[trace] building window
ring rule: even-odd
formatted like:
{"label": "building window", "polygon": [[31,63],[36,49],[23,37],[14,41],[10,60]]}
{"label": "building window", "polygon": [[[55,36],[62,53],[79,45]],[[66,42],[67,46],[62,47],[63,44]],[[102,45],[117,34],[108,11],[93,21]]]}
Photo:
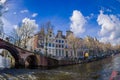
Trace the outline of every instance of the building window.
{"label": "building window", "polygon": [[53,42],[52,47],[54,47],[54,43]]}
{"label": "building window", "polygon": [[64,48],[64,45],[62,45],[62,48]]}
{"label": "building window", "polygon": [[59,45],[59,48],[61,48],[61,45]]}
{"label": "building window", "polygon": [[59,50],[59,56],[61,56],[61,50]]}
{"label": "building window", "polygon": [[66,51],[66,55],[64,56],[68,57],[68,51]]}
{"label": "building window", "polygon": [[62,43],[64,43],[64,40],[62,40]]}
{"label": "building window", "polygon": [[59,56],[57,55],[58,51],[56,48],[56,50],[56,56]]}
{"label": "building window", "polygon": [[58,42],[58,40],[55,41]]}
{"label": "building window", "polygon": [[52,37],[52,35],[49,35],[49,37]]}
{"label": "building window", "polygon": [[59,40],[59,43],[61,43],[61,40]]}
{"label": "building window", "polygon": [[49,47],[51,47],[51,43],[49,43]]}
{"label": "building window", "polygon": [[56,44],[56,48],[58,48],[58,44]]}
{"label": "building window", "polygon": [[62,56],[64,56],[64,50],[62,50]]}
{"label": "building window", "polygon": [[52,49],[52,54],[54,54],[54,49]]}

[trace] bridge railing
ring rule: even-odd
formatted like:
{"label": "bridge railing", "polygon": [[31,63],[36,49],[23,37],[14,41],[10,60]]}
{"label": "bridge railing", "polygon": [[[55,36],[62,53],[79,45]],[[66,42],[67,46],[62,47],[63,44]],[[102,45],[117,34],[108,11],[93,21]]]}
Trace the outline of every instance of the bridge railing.
{"label": "bridge railing", "polygon": [[9,43],[11,43],[11,44],[16,46],[24,50],[25,50],[35,53],[34,51],[30,50],[26,49],[28,48],[23,48],[22,46],[18,46],[19,44],[19,40],[14,38],[14,37],[11,36],[7,34],[3,33],[2,34],[1,36],[0,34],[0,39],[1,39]]}
{"label": "bridge railing", "polygon": [[3,40],[8,42],[14,45],[15,45],[16,39],[13,37],[7,34],[3,33],[0,35],[1,40],[2,38]]}

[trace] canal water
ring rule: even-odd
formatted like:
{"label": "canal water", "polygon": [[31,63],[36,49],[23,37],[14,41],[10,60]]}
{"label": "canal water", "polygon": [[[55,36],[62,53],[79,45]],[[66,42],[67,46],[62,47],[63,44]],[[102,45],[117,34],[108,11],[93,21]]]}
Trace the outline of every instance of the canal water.
{"label": "canal water", "polygon": [[42,69],[1,69],[0,72],[0,80],[2,80],[6,78],[10,80],[109,80],[110,76],[112,71],[115,70],[120,71],[120,54],[117,54],[117,55],[98,61],[87,63],[75,65],[65,66],[55,68],[51,69],[44,70]]}

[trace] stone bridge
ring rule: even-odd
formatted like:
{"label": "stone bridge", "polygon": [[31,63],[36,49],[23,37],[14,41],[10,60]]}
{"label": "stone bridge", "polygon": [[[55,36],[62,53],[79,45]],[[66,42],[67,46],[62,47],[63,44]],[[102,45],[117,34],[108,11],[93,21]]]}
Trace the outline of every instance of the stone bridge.
{"label": "stone bridge", "polygon": [[0,49],[4,49],[9,51],[14,58],[15,60],[15,67],[28,67],[43,66],[53,66],[58,65],[58,61],[54,59],[46,57],[41,55],[35,54],[33,52],[29,51],[26,50],[12,44],[2,39],[0,39]]}

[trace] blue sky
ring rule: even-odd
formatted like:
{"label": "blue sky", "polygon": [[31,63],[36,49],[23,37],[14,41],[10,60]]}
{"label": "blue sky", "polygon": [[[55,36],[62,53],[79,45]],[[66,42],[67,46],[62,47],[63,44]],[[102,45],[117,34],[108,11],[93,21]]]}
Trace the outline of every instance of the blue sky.
{"label": "blue sky", "polygon": [[[6,21],[4,22],[8,22],[7,26],[17,25],[22,22],[23,19],[27,17],[28,18],[36,20],[36,23],[39,25],[48,21],[52,21],[51,22],[55,27],[55,32],[56,34],[57,30],[61,30],[65,33],[66,30],[71,30],[76,33],[77,36],[84,37],[87,35],[89,35],[93,37],[96,37],[102,40],[102,38],[110,38],[110,36],[114,35],[112,34],[113,32],[111,31],[111,35],[106,36],[107,33],[104,35],[101,34],[102,30],[104,34],[105,30],[103,30],[103,28],[105,29],[108,25],[106,24],[110,17],[111,22],[110,20],[109,23],[114,22],[112,18],[111,20],[111,15],[115,15],[113,16],[118,18],[116,19],[120,19],[120,0],[7,0],[6,4],[5,4],[8,8],[8,12],[4,14],[4,18]],[[103,20],[105,17],[105,23],[99,23],[101,22],[100,13]],[[110,31],[108,28],[106,32]],[[76,22],[77,20],[81,20],[77,22]],[[76,27],[77,29],[78,27],[78,33],[77,31]],[[117,32],[117,30],[115,34],[119,33]],[[107,15],[108,17],[108,18],[106,17]],[[101,14],[100,12],[101,9]],[[103,16],[102,14],[103,11]],[[98,19],[99,17],[99,21]],[[77,25],[79,26],[76,26]],[[105,25],[107,26],[104,26]]]}

